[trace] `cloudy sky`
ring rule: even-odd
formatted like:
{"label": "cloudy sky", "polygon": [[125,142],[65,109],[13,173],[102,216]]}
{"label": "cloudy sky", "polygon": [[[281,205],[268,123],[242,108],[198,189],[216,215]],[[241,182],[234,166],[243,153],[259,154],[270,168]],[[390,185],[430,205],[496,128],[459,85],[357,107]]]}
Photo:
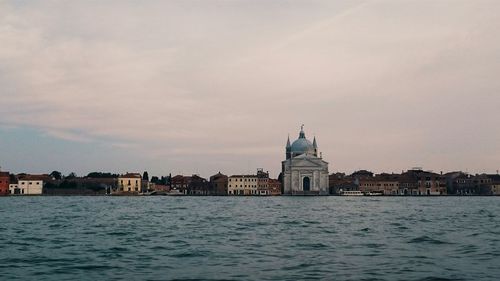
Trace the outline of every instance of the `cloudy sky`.
{"label": "cloudy sky", "polygon": [[3,170],[38,173],[59,170],[66,174],[73,171],[80,175],[96,170],[117,172],[144,171],[159,175],[173,173],[210,175],[220,170],[227,174],[254,172],[255,168],[263,168],[276,177],[281,167],[287,135],[295,139],[302,123],[309,138],[315,136],[331,171],[351,172],[357,169],[396,172],[415,166],[436,171],[462,170],[472,172],[494,172],[500,168],[500,1],[460,0],[357,1],[307,0],[232,0],[126,1],[122,0],[76,1],[0,1],[0,164]]}

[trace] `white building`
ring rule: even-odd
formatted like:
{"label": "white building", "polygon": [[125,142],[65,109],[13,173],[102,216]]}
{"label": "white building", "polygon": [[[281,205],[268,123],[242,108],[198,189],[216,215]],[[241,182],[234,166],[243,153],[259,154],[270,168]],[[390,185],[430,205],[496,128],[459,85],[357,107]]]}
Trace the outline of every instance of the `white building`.
{"label": "white building", "polygon": [[31,175],[27,175],[18,180],[17,184],[14,183],[9,185],[9,195],[40,195],[43,193],[43,189],[44,181],[42,176]]}
{"label": "white building", "polygon": [[283,183],[285,195],[327,195],[329,188],[328,162],[323,161],[322,156],[318,157],[318,147],[315,137],[312,143],[305,137],[303,125],[299,134],[299,138],[290,145],[290,140],[288,137],[286,148],[286,160],[282,162]]}
{"label": "white building", "polygon": [[258,183],[259,183],[257,175],[233,175],[228,178],[228,195],[258,195]]}

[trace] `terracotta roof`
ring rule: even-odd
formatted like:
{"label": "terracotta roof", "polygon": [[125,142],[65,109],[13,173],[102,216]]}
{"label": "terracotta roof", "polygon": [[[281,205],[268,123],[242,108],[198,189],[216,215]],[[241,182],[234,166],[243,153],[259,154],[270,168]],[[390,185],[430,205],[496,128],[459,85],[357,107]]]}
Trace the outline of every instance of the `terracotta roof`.
{"label": "terracotta roof", "polygon": [[120,177],[118,178],[142,178],[140,174],[141,173],[127,173],[123,175],[118,176]]}
{"label": "terracotta roof", "polygon": [[9,177],[9,172],[0,172],[0,176],[3,177]]}
{"label": "terracotta roof", "polygon": [[48,181],[52,179],[49,175],[21,175],[23,176],[19,176],[19,180],[22,181]]}

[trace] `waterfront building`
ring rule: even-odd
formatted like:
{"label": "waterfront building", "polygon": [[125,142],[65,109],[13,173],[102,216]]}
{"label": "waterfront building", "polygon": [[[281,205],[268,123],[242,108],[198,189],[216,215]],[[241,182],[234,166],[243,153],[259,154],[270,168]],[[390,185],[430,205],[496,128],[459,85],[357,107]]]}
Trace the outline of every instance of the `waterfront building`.
{"label": "waterfront building", "polygon": [[361,179],[358,179],[359,185],[359,190],[365,193],[379,193],[385,195],[400,195],[399,184],[399,176],[401,175],[384,173],[382,174],[376,175],[370,178],[366,177],[362,177]]}
{"label": "waterfront building", "polygon": [[189,182],[187,192],[188,195],[212,195],[212,189],[210,183],[206,179],[195,174],[191,176]]}
{"label": "waterfront building", "polygon": [[216,195],[227,195],[228,193],[228,176],[223,174],[219,171],[218,173],[210,177],[210,183],[212,187],[215,196]]}
{"label": "waterfront building", "polygon": [[233,175],[228,178],[228,195],[258,195],[258,179],[257,175]]}
{"label": "waterfront building", "polygon": [[492,180],[489,176],[485,174],[479,175],[474,176],[463,172],[451,172],[444,175],[449,193],[449,194],[464,195],[489,195],[493,193],[492,186]]}
{"label": "waterfront building", "polygon": [[347,175],[344,173],[337,172],[330,175],[329,176],[329,193],[333,195],[334,194],[340,194],[341,191],[359,191],[359,185],[355,184],[354,181],[355,181],[351,175]]}
{"label": "waterfront building", "polygon": [[265,196],[270,195],[269,186],[269,172],[264,172],[263,169],[258,169],[257,172],[257,179],[258,177],[257,186],[257,194],[263,196]]}
{"label": "waterfront building", "polygon": [[385,195],[401,195],[399,187],[399,179],[400,175],[398,174],[393,174],[383,173],[375,176],[378,185],[379,187],[379,191],[377,192],[380,192]]}
{"label": "waterfront building", "polygon": [[1,172],[0,170],[0,196],[4,196],[9,194],[10,176],[9,172]]}
{"label": "waterfront building", "polygon": [[493,181],[491,176],[486,174],[476,174],[476,175],[472,177],[475,188],[476,194],[481,195],[491,195],[493,192]]}
{"label": "waterfront building", "polygon": [[142,179],[141,184],[140,192],[143,193],[154,190],[154,183],[152,183],[148,180],[146,180]]}
{"label": "waterfront building", "polygon": [[140,173],[127,173],[123,175],[120,175],[118,178],[117,191],[121,193],[139,193],[141,189],[142,183],[142,178]]}
{"label": "waterfront building", "polygon": [[299,138],[291,144],[289,137],[286,146],[286,160],[282,162],[283,183],[284,195],[328,195],[329,183],[328,162],[324,161],[318,152],[318,148],[316,138],[312,142],[307,139],[302,125],[301,130],[299,134]]}
{"label": "waterfront building", "polygon": [[177,175],[171,178],[171,190],[178,190],[181,194],[190,195],[211,195],[212,191],[210,183],[206,179],[201,177],[197,175],[187,176],[181,175]]}
{"label": "waterfront building", "polygon": [[420,168],[415,168],[405,172],[401,174],[400,180],[399,193],[403,195],[447,195],[447,188],[446,181],[445,177],[439,174],[428,171],[424,171]]}
{"label": "waterfront building", "polygon": [[188,187],[191,180],[191,177],[189,176],[177,175],[173,177],[172,176],[170,182],[172,191],[173,190],[177,190],[181,193],[183,194],[187,194],[188,192]]}
{"label": "waterfront building", "polygon": [[500,176],[499,174],[495,174],[493,175],[488,175],[488,176],[491,180],[491,194],[494,195],[500,195]]}
{"label": "waterfront building", "polygon": [[18,175],[17,180],[18,178],[17,182],[18,183],[14,182],[9,185],[9,194],[14,195],[41,195],[43,192],[44,181],[45,183],[50,177],[46,175],[31,175],[21,174],[23,175]]}
{"label": "waterfront building", "polygon": [[20,191],[17,179],[13,182],[10,182],[9,187],[8,195],[22,195],[21,190]]}
{"label": "waterfront building", "polygon": [[170,190],[170,186],[166,185],[159,184],[153,183],[151,185],[152,190],[157,192],[164,193],[169,192]]}
{"label": "waterfront building", "polygon": [[282,185],[280,181],[276,179],[269,179],[268,184],[268,195],[273,196],[277,196],[282,194],[281,189],[282,189]]}

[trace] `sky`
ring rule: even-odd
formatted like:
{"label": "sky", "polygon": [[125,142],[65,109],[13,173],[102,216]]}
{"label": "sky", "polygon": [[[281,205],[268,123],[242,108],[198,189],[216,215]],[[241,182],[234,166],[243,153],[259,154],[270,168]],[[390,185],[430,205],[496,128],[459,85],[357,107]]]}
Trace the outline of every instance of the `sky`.
{"label": "sky", "polygon": [[416,166],[435,171],[496,172],[500,167],[500,16],[500,1],[470,0],[347,1],[317,0],[219,0],[140,1],[112,0],[66,1],[44,0],[16,1],[0,0],[0,167],[11,172],[47,173],[53,170],[81,175],[94,171],[108,171],[118,173],[148,171],[150,175],[197,174],[207,177],[220,171],[226,174],[254,173],[258,167],[269,171],[274,178],[280,172],[287,136],[295,140],[303,123],[307,138],[315,137],[331,172],[352,172],[361,168],[377,172],[399,172]]}

